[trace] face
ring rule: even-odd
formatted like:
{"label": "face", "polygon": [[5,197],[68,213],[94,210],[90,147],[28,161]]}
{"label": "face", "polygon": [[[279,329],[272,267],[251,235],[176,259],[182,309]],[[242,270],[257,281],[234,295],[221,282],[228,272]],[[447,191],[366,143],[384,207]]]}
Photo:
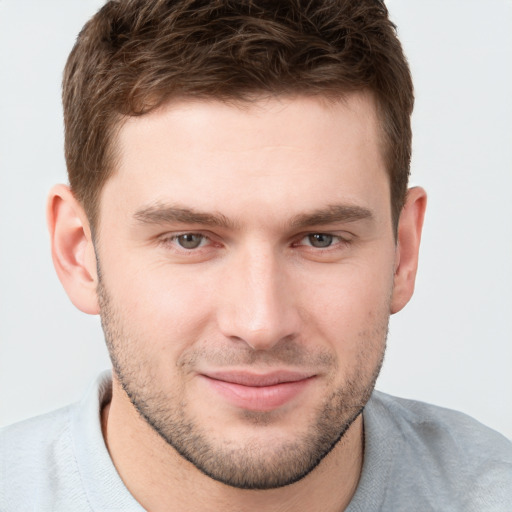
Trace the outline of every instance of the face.
{"label": "face", "polygon": [[305,476],[334,447],[363,408],[372,390],[383,358],[395,266],[395,250],[387,175],[384,167],[374,103],[368,95],[355,94],[335,104],[309,97],[267,99],[238,106],[212,101],[178,101],[146,116],[129,119],[120,132],[118,169],[102,190],[99,227],[96,243],[100,274],[99,297],[102,319],[116,379],[135,408],[164,440],[205,474],[234,487],[269,488],[287,485]]}

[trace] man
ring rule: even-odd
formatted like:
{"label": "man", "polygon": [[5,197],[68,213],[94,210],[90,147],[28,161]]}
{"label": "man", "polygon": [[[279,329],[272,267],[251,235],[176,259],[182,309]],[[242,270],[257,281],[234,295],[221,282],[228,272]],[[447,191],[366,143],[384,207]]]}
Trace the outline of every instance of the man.
{"label": "man", "polygon": [[384,6],[378,2],[218,2],[137,0],[108,3],[84,28],[66,66],[63,89],[70,188],[57,185],[49,195],[48,214],[55,268],[72,302],[85,313],[100,314],[113,368],[112,377],[103,375],[80,404],[6,429],[1,436],[1,510],[305,510],[506,510],[512,498],[512,449],[504,438],[460,414],[373,392],[384,354],[389,315],[402,309],[412,296],[426,196],[422,188],[407,189],[411,139],[412,87],[408,67]]}

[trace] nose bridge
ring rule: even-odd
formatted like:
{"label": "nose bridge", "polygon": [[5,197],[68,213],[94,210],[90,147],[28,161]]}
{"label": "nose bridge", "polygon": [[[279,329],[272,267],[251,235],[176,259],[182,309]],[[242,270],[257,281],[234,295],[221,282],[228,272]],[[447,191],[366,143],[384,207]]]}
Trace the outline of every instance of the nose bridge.
{"label": "nose bridge", "polygon": [[229,274],[224,287],[225,294],[219,320],[221,329],[226,336],[233,338],[241,339],[255,350],[267,350],[283,339],[294,335],[297,327],[296,316],[290,292],[288,280],[282,259],[272,248],[260,243],[249,246],[234,257],[235,261],[231,262]]}

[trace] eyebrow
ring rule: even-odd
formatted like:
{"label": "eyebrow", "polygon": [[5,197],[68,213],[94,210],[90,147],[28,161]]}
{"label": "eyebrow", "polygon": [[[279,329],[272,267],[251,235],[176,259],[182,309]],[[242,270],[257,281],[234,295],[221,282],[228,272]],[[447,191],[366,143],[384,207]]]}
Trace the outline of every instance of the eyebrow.
{"label": "eyebrow", "polygon": [[[136,220],[144,224],[165,224],[176,223],[205,225],[215,227],[221,227],[227,229],[237,229],[237,223],[220,213],[207,213],[188,208],[169,205],[156,204],[138,210],[134,215]],[[372,211],[364,207],[353,205],[330,205],[325,208],[315,210],[294,216],[289,223],[294,230],[311,226],[331,224],[342,222],[347,223],[363,220],[370,220],[374,217]]]}
{"label": "eyebrow", "polygon": [[363,220],[372,220],[374,216],[371,210],[362,206],[350,205],[331,205],[326,208],[315,210],[309,213],[300,214],[294,217],[291,222],[291,226],[295,229],[318,225],[334,224],[339,222],[348,223]]}
{"label": "eyebrow", "polygon": [[144,224],[161,224],[172,223],[197,224],[206,225],[214,227],[220,227],[228,229],[232,229],[236,226],[232,221],[222,214],[218,213],[209,213],[201,212],[188,208],[166,205],[156,204],[137,211],[134,215],[135,219]]}

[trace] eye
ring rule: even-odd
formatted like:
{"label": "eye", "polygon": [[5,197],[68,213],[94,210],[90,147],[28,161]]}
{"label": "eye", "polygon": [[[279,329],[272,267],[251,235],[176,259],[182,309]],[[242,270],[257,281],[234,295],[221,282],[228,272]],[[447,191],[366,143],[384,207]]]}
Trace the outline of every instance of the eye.
{"label": "eye", "polygon": [[206,242],[206,237],[200,234],[192,233],[186,233],[173,237],[176,242],[183,248],[189,250],[198,248]]}
{"label": "eye", "polygon": [[331,245],[339,240],[339,237],[336,237],[333,235],[321,233],[314,233],[307,235],[304,239],[309,243],[305,244],[317,248],[326,248],[331,246]]}

